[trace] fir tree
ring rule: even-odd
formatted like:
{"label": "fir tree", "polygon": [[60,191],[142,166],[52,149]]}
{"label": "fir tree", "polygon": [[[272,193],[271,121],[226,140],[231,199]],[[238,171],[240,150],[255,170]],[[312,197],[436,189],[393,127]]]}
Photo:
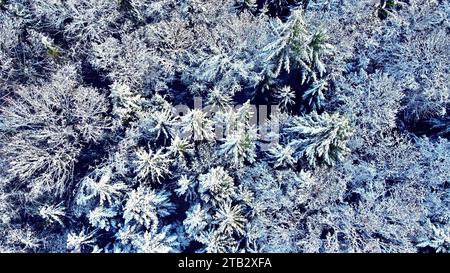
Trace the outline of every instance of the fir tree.
{"label": "fir tree", "polygon": [[342,160],[344,155],[349,150],[346,146],[347,141],[351,134],[351,130],[348,119],[337,114],[330,115],[326,113],[320,115],[313,111],[310,115],[293,118],[291,127],[286,128],[286,132],[291,133],[296,137],[287,144],[295,149],[294,155],[298,159],[304,156],[309,164],[314,167],[318,162],[322,161],[329,165],[333,165],[335,160]]}

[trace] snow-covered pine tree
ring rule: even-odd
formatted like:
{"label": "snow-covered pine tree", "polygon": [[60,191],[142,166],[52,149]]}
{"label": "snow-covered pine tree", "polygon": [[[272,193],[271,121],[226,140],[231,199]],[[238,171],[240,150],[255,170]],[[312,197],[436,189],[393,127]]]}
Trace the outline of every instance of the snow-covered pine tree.
{"label": "snow-covered pine tree", "polygon": [[289,136],[290,140],[287,144],[295,149],[295,155],[298,160],[304,156],[310,166],[315,167],[318,162],[324,162],[329,165],[333,165],[335,160],[342,160],[344,155],[348,150],[346,143],[352,132],[348,119],[336,113],[331,115],[325,112],[319,115],[317,112],[313,111],[310,115],[293,117],[291,124],[285,131]]}

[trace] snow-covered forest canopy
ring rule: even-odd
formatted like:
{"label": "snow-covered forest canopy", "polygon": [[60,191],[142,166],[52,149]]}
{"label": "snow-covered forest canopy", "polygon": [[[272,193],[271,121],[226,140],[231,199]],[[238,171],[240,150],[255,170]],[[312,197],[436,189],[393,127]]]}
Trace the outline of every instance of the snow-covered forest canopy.
{"label": "snow-covered forest canopy", "polygon": [[432,252],[450,252],[450,2],[444,0],[0,0],[0,252]]}

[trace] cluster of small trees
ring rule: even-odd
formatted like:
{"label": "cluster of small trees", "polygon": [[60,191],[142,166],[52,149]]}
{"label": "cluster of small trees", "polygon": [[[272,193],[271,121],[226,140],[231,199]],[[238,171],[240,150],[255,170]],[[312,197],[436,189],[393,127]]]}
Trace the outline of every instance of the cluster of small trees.
{"label": "cluster of small trees", "polygon": [[[384,252],[450,252],[450,227],[449,182],[450,175],[449,110],[449,4],[445,1],[348,1],[160,0],[151,1],[139,0],[0,0],[0,180],[0,252]],[[201,98],[206,107],[197,107],[196,98]],[[271,109],[263,119],[261,109]]]}

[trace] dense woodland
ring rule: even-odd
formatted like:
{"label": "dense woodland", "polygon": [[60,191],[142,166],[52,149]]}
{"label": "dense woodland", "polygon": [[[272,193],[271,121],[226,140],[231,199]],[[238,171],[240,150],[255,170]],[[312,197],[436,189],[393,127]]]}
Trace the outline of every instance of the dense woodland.
{"label": "dense woodland", "polygon": [[0,252],[450,252],[450,76],[450,2],[442,0],[64,0],[0,0]]}

